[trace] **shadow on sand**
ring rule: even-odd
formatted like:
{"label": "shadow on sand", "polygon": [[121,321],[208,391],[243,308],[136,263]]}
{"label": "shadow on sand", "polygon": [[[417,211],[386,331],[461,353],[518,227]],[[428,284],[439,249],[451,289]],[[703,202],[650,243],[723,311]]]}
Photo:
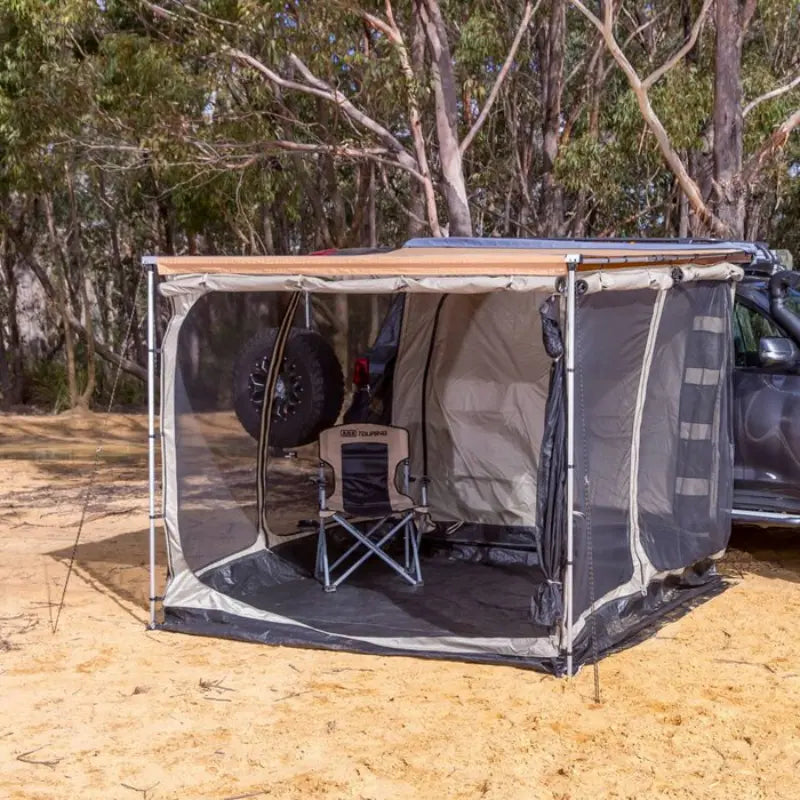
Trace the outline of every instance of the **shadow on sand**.
{"label": "shadow on sand", "polygon": [[[106,539],[78,544],[75,554],[74,568],[81,577],[115,602],[128,613],[145,623],[147,618],[149,582],[148,567],[148,529],[118,534]],[[721,572],[733,578],[749,573],[771,578],[800,582],[800,531],[760,528],[749,526],[735,526],[729,550],[721,564]],[[162,532],[157,530],[157,592],[162,593],[166,561],[166,551]],[[49,552],[50,556],[64,564],[68,563],[72,555],[72,546]]]}
{"label": "shadow on sand", "polygon": [[751,573],[766,577],[800,582],[800,530],[796,529],[763,528],[754,526],[735,525],[733,531],[728,552],[721,565],[721,570],[732,577],[738,577],[743,573]]}
{"label": "shadow on sand", "polygon": [[[148,529],[124,533],[99,541],[80,543],[76,549],[73,567],[78,575],[97,590],[109,597],[127,612],[144,623],[147,619],[149,588],[149,566]],[[166,561],[166,551],[162,533],[157,530],[157,591],[161,593]],[[49,555],[65,565],[69,563],[74,548],[67,547],[50,552]]]}

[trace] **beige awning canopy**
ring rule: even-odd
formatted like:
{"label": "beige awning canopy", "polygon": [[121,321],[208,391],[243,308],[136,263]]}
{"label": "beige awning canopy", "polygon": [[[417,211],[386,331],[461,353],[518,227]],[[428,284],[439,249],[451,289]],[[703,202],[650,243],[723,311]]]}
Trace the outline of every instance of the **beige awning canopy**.
{"label": "beige awning canopy", "polygon": [[276,276],[286,275],[341,279],[386,276],[432,277],[449,276],[529,276],[556,277],[567,273],[566,260],[568,255],[578,254],[582,257],[581,270],[598,270],[688,264],[706,266],[721,263],[747,263],[751,257],[743,251],[724,247],[719,249],[654,247],[646,249],[621,247],[613,249],[570,246],[566,244],[562,248],[542,249],[491,248],[403,248],[387,252],[352,254],[277,256],[157,256],[155,260],[159,274],[166,276],[203,274]]}

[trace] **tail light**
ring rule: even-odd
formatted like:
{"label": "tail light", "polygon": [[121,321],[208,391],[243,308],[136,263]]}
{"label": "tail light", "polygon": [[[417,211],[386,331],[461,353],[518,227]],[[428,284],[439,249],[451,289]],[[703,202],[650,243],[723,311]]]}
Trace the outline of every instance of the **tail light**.
{"label": "tail light", "polygon": [[369,359],[362,357],[355,360],[353,372],[353,383],[355,387],[359,389],[366,388],[369,386]]}

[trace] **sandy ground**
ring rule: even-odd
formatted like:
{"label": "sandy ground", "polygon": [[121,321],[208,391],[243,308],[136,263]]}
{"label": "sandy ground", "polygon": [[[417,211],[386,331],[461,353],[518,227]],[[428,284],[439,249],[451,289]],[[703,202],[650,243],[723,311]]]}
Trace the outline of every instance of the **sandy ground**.
{"label": "sandy ground", "polygon": [[[567,682],[516,669],[268,647],[147,631],[145,420],[138,416],[76,418],[3,416],[0,459],[0,798],[45,798],[331,798],[798,798],[800,785],[800,538],[756,530],[737,532],[726,565],[732,588],[640,645],[600,662],[601,703],[594,703],[592,669]],[[53,631],[98,433],[105,427],[109,438],[57,629]]]}

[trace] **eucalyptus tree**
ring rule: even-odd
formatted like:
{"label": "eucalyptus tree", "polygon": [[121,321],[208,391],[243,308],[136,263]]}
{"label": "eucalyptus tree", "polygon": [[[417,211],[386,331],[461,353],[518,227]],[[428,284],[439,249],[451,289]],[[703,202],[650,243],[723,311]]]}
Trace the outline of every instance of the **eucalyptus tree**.
{"label": "eucalyptus tree", "polygon": [[[446,8],[436,0],[416,0],[394,4],[389,0],[379,9],[338,2],[324,4],[241,2],[234,4],[204,4],[202,8],[179,1],[141,4],[153,34],[195,49],[196,56],[215,65],[214,111],[221,116],[231,107],[257,114],[265,127],[262,136],[243,149],[240,142],[196,141],[199,150],[210,147],[209,160],[232,168],[263,161],[278,152],[314,156],[318,163],[346,160],[390,169],[402,175],[407,186],[406,207],[412,220],[420,207],[427,230],[438,237],[446,229],[453,235],[469,235],[474,231],[464,157],[487,120],[509,73],[516,67],[515,57],[535,13],[532,1],[525,4],[514,17],[512,33],[499,60],[486,58],[479,83],[489,82],[483,103],[473,91],[464,107],[466,77],[457,58],[459,23],[469,28],[469,4],[450,3]],[[334,193],[334,224],[341,209],[333,181],[327,188]]]}
{"label": "eucalyptus tree", "polygon": [[[650,4],[644,9],[633,4],[603,2],[597,12],[580,0],[569,0],[599,33],[608,51],[624,75],[637,102],[640,114],[692,211],[694,232],[734,238],[745,235],[748,206],[761,195],[760,186],[770,168],[780,159],[791,134],[800,123],[800,42],[787,39],[787,32],[800,25],[800,10],[795,2],[764,3],[760,14],[754,0],[704,0],[690,24],[676,25],[674,17],[687,11],[674,3]],[[705,70],[714,88],[699,107],[705,115],[704,124],[694,131],[696,150],[702,150],[694,163],[706,166],[707,186],[675,145],[668,111],[686,103],[686,97],[669,91],[669,74]],[[751,127],[750,136],[745,135],[746,116],[769,101],[774,111],[789,104],[782,119]],[[772,85],[760,94],[745,102],[743,68],[745,58],[751,60],[751,72]],[[619,37],[626,28],[634,28],[622,44]],[[662,111],[656,106],[660,83],[668,88],[660,90]],[[772,69],[757,69],[756,60]],[[706,39],[702,39],[704,29],[713,28]]]}

